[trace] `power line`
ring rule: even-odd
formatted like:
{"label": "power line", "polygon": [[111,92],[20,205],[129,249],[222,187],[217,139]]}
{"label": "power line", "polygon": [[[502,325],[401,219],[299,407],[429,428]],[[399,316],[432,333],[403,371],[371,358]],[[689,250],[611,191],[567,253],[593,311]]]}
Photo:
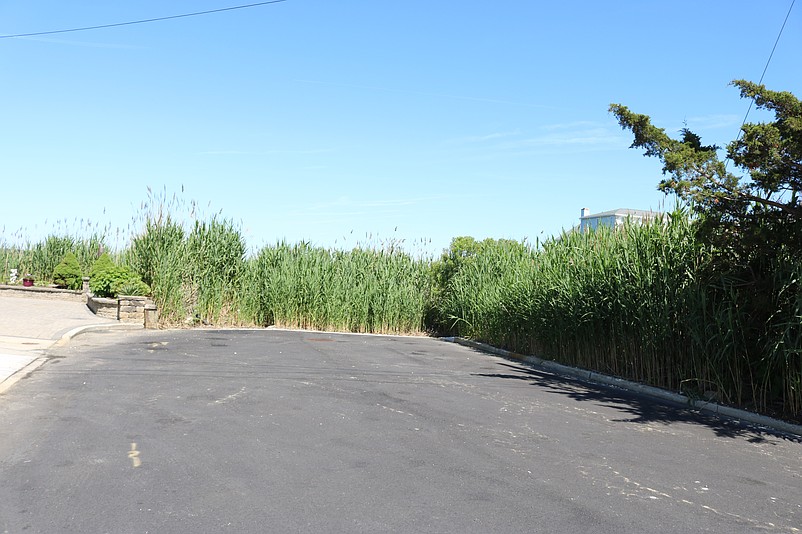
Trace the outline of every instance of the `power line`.
{"label": "power line", "polygon": [[[758,85],[761,85],[765,76],[785,27],[795,3],[795,0],[792,0],[788,11],[776,39],[773,47],[764,68],[758,83]],[[755,100],[753,97],[750,102],[737,136],[736,141],[740,140],[743,133],[743,128],[753,107]],[[728,153],[724,160],[724,167],[726,172],[730,159],[729,153]]]}
{"label": "power line", "polygon": [[288,1],[286,0],[272,0],[261,2],[198,12],[147,19],[93,26],[64,29],[38,32],[7,35],[0,35],[0,39],[14,38],[47,35],[63,33],[85,31],[106,28],[148,23],[173,19],[204,15],[222,12],[236,10],[256,7]]}
{"label": "power line", "polygon": [[[786,16],[778,34],[768,59],[757,85],[761,85],[774,54],[785,27],[795,3],[795,0],[792,1]],[[742,123],[742,127],[746,122],[755,100],[751,98],[750,103]],[[738,139],[742,133],[739,131]]]}

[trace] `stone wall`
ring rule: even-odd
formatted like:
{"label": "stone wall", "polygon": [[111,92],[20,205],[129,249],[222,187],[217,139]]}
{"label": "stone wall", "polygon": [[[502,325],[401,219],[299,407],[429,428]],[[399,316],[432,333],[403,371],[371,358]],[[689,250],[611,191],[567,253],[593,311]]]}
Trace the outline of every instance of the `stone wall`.
{"label": "stone wall", "polygon": [[52,300],[64,300],[85,303],[92,312],[101,317],[117,320],[127,323],[135,323],[142,324],[146,328],[158,328],[158,321],[159,317],[157,307],[150,298],[138,296],[120,296],[116,298],[108,298],[94,297],[89,293],[88,278],[84,278],[84,291],[52,288],[46,287],[26,287],[19,285],[0,285],[0,296],[7,296],[25,298],[34,298]]}
{"label": "stone wall", "polygon": [[152,300],[146,297],[138,296],[120,296],[114,299],[89,296],[87,299],[87,305],[93,313],[99,316],[105,317],[121,321],[127,323],[136,323],[141,324],[147,328],[156,328],[158,324],[158,311]]}
{"label": "stone wall", "polygon": [[146,309],[151,305],[155,310],[155,305],[149,298],[140,296],[124,296],[122,295],[118,297],[119,305],[119,320],[125,322],[144,322]]}
{"label": "stone wall", "polygon": [[117,320],[119,320],[119,303],[117,299],[106,298],[87,296],[86,299],[86,303],[88,307],[95,315],[106,318]]}
{"label": "stone wall", "polygon": [[0,285],[0,295],[4,296],[15,297],[34,298],[50,300],[72,301],[77,302],[85,302],[86,297],[84,292],[80,290],[72,290],[43,287],[25,287],[18,285]]}

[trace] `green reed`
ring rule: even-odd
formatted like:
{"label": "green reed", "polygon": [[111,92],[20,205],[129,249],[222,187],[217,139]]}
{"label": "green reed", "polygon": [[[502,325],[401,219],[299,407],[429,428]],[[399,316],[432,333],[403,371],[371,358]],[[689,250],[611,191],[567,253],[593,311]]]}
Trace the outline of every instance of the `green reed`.
{"label": "green reed", "polygon": [[[458,239],[468,250],[453,249],[439,261],[413,258],[394,243],[341,250],[316,247],[306,243],[268,245],[249,255],[239,226],[217,215],[202,217],[194,205],[164,194],[149,195],[126,247],[111,251],[116,260],[135,270],[150,286],[164,325],[191,324],[277,326],[353,332],[398,333],[436,332],[470,337],[521,353],[534,354],[569,364],[766,412],[802,419],[802,260],[795,251],[780,251],[761,265],[759,274],[720,268],[715,251],[701,243],[689,218],[677,212],[663,221],[585,232],[568,232],[535,246],[508,240]],[[86,233],[58,232],[35,244],[0,236],[0,267],[6,280],[10,268],[46,281],[68,250],[74,252],[86,273],[107,244],[108,229]]]}
{"label": "green reed", "polygon": [[357,332],[414,333],[423,331],[423,321],[428,303],[428,264],[396,250],[370,249],[356,248],[350,251],[329,250],[302,243],[294,245],[279,243],[264,248],[250,261],[245,292],[247,296],[244,306],[259,324],[272,324],[288,327]]}
{"label": "green reed", "polygon": [[698,242],[692,222],[678,212],[665,221],[586,232],[570,232],[545,243],[541,249],[522,252],[519,247],[500,246],[485,250],[464,263],[451,279],[439,304],[441,316],[450,317],[453,333],[479,339],[495,345],[695,395],[710,395],[723,401],[764,411],[776,411],[798,419],[802,414],[802,289],[802,264],[791,256],[772,264],[768,281],[743,280],[730,272],[716,271],[711,250]]}
{"label": "green reed", "polygon": [[8,282],[10,269],[17,269],[19,280],[25,275],[32,275],[38,283],[47,283],[52,282],[53,271],[69,251],[74,253],[84,274],[88,273],[94,261],[105,249],[106,238],[104,234],[93,233],[87,237],[65,234],[53,234],[38,242],[13,243],[0,240],[0,281]]}

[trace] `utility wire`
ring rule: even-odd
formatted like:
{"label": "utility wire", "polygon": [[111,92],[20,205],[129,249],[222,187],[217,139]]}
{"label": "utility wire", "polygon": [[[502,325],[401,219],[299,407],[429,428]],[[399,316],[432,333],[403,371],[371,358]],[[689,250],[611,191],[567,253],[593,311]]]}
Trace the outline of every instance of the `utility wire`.
{"label": "utility wire", "polygon": [[215,13],[256,7],[283,2],[288,0],[272,0],[262,2],[204,11],[170,16],[117,23],[93,26],[48,31],[7,35],[0,35],[0,39],[27,37],[93,30],[98,29],[122,26],[148,23],[173,19],[204,15]]}
{"label": "utility wire", "polygon": [[[795,0],[792,0],[791,4],[774,44],[768,59],[757,85],[761,85],[778,44],[795,3]],[[745,116],[742,123],[742,128],[745,123],[754,104],[754,99],[751,99]],[[739,133],[738,139],[740,139],[742,129]]]}
{"label": "utility wire", "polygon": [[[785,27],[795,3],[796,0],[792,0],[785,18],[776,39],[773,47],[764,68],[757,85],[761,85],[765,76]],[[753,97],[750,102],[735,141],[739,141],[743,133],[743,128],[753,107],[755,101]],[[728,154],[724,160],[725,172],[727,168],[730,160],[730,158]]]}

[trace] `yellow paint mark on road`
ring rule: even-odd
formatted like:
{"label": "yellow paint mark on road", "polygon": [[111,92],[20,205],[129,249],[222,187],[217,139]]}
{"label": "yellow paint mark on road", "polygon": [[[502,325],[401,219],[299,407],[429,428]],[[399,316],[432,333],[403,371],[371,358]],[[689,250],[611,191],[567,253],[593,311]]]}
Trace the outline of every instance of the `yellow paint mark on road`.
{"label": "yellow paint mark on road", "polygon": [[134,468],[141,466],[141,460],[139,457],[140,451],[137,450],[137,443],[131,443],[131,449],[128,453],[128,457],[132,460],[132,464]]}

